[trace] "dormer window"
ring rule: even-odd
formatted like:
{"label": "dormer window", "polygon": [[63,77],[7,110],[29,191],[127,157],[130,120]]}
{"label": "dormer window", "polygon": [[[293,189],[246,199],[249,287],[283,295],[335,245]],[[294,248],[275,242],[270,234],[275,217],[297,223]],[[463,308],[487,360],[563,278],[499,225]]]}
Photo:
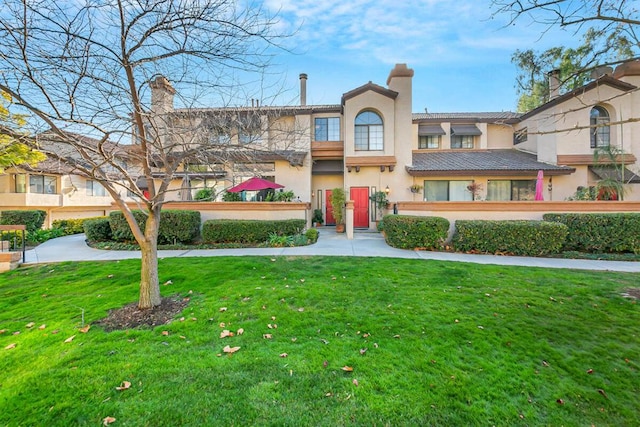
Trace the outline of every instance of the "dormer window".
{"label": "dormer window", "polygon": [[357,115],[355,121],[355,151],[380,151],[384,149],[383,136],[383,122],[380,116],[376,113],[372,111],[364,111]]}
{"label": "dormer window", "polygon": [[591,109],[590,118],[590,144],[591,148],[609,147],[610,143],[610,116],[606,109],[600,106],[596,106]]}

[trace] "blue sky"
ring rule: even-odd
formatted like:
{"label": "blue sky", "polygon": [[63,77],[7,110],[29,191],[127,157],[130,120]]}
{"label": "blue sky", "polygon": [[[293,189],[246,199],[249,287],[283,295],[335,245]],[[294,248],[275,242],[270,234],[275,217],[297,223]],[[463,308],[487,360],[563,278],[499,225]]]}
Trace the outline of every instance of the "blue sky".
{"label": "blue sky", "polygon": [[516,106],[515,69],[510,60],[515,49],[530,49],[543,50],[556,45],[577,46],[581,40],[571,32],[556,30],[542,34],[545,28],[525,21],[519,21],[517,25],[504,28],[507,16],[492,17],[489,0],[264,0],[264,4],[271,12],[278,12],[280,29],[289,32],[299,28],[287,44],[296,54],[281,54],[274,60],[285,73],[282,83],[290,90],[285,94],[288,102],[297,102],[298,75],[308,73],[307,104],[338,104],[342,94],[370,81],[385,86],[388,75],[395,63],[407,63],[415,72],[413,83],[413,112],[448,112],[514,111]]}

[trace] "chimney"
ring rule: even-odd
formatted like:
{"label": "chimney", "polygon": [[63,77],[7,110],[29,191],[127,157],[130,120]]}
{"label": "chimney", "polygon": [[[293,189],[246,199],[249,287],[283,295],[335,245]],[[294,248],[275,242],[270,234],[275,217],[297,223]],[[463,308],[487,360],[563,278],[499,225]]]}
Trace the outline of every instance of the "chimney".
{"label": "chimney", "polygon": [[157,113],[165,113],[173,111],[173,104],[174,96],[176,92],[168,80],[163,76],[160,75],[150,82],[151,92],[151,110]]}
{"label": "chimney", "polygon": [[306,87],[307,77],[308,77],[306,73],[302,73],[299,75],[300,83],[300,105],[302,106],[306,106]]}
{"label": "chimney", "polygon": [[560,96],[560,69],[554,69],[548,73],[549,98],[550,101]]}

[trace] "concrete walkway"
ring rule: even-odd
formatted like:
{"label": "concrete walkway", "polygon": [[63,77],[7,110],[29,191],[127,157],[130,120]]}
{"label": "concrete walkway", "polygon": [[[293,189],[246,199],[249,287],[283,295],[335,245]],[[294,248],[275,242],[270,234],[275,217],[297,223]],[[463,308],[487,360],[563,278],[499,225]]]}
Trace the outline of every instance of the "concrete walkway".
{"label": "concrete walkway", "polygon": [[[312,245],[301,247],[275,248],[266,248],[191,250],[162,250],[158,253],[159,258],[181,257],[248,256],[340,256],[363,257],[382,257],[433,260],[486,264],[536,267],[628,272],[640,272],[640,262],[577,260],[485,255],[477,255],[443,252],[420,251],[396,249],[387,245],[380,233],[372,232],[354,232],[354,240],[348,240],[345,234],[337,234],[331,227],[324,227],[320,229],[319,241]],[[114,251],[93,249],[86,245],[84,234],[52,239],[26,252],[26,264],[71,261],[97,261],[141,258],[139,251]]]}

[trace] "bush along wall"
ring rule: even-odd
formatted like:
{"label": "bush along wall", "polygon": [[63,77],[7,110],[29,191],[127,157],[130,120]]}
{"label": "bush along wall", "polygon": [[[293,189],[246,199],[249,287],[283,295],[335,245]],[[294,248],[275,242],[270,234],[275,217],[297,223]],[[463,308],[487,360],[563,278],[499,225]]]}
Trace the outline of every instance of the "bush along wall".
{"label": "bush along wall", "polygon": [[[200,227],[201,219],[200,212],[193,211],[163,210],[161,213],[158,240],[159,244],[191,243],[199,238],[200,234]],[[135,238],[122,212],[118,211],[110,212],[109,219],[113,240],[125,242],[134,242]],[[144,212],[137,209],[133,214],[140,227],[144,230],[147,216]]]}
{"label": "bush along wall", "polygon": [[84,232],[84,221],[91,220],[99,218],[109,218],[107,217],[92,217],[90,218],[70,219],[54,220],[52,224],[52,229],[60,229],[64,235],[68,235],[79,234]]}
{"label": "bush along wall", "polygon": [[26,232],[35,232],[41,229],[44,223],[46,216],[46,212],[42,210],[9,210],[0,212],[0,225],[26,225]]}
{"label": "bush along wall", "polygon": [[110,221],[109,217],[97,217],[92,219],[86,219],[83,223],[83,229],[87,239],[92,242],[97,242],[108,241],[112,240],[112,234],[110,225]]}
{"label": "bush along wall", "polygon": [[275,220],[235,220],[222,219],[218,220],[209,220],[204,222],[202,232],[202,238],[205,243],[234,243],[253,244],[266,242],[272,234],[280,236],[289,236],[301,234],[305,227],[305,220],[301,219]]}
{"label": "bush along wall", "polygon": [[452,241],[453,246],[456,251],[527,256],[540,256],[559,253],[563,247],[568,231],[567,225],[555,222],[516,220],[498,221],[482,220],[458,220],[455,224],[455,231]]}
{"label": "bush along wall", "polygon": [[414,249],[418,248],[423,249],[436,250],[442,248],[447,237],[450,224],[446,218],[438,217],[431,217],[400,215],[385,215],[382,221],[385,234],[385,239],[388,244],[393,247],[405,249]]}
{"label": "bush along wall", "polygon": [[543,220],[564,223],[568,228],[568,235],[562,250],[597,253],[626,252],[640,253],[640,213],[604,213],[600,214],[592,213],[564,213],[560,214],[543,214]]}

